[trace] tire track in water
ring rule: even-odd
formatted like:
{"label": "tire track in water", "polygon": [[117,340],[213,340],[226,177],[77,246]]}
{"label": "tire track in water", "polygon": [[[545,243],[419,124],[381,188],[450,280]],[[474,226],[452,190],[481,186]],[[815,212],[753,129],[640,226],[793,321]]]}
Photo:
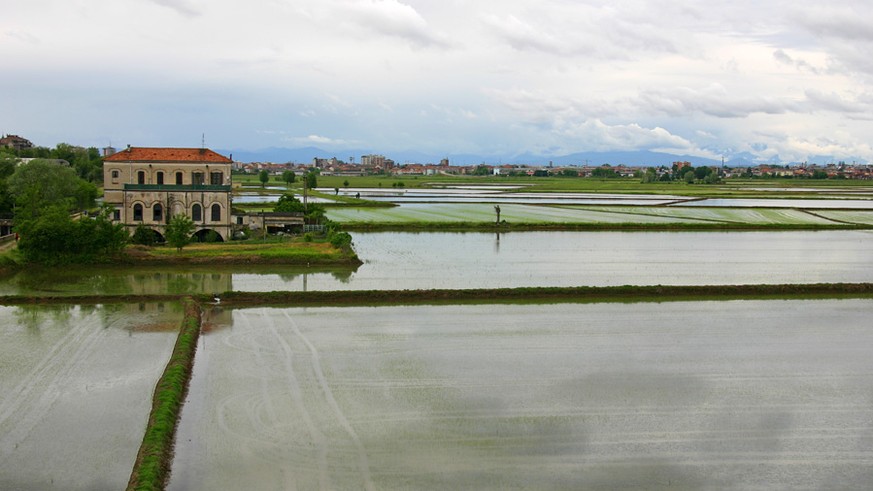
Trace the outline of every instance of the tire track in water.
{"label": "tire track in water", "polygon": [[[272,317],[262,311],[262,317],[267,328],[279,347],[286,377],[286,385],[295,407],[301,416],[312,440],[315,444],[316,450],[319,485],[319,489],[331,489],[328,470],[327,447],[326,437],[318,429],[304,403],[302,391],[293,366],[294,356],[293,349],[278,331]],[[264,396],[269,397],[265,392]]]}
{"label": "tire track in water", "polygon": [[310,353],[310,360],[317,379],[327,402],[333,411],[336,418],[351,439],[357,451],[358,457],[358,462],[364,483],[365,489],[373,491],[376,489],[372,481],[367,454],[365,449],[359,437],[345,416],[344,413],[335,399],[321,367],[319,352],[302,332],[287,310],[282,310],[283,314],[291,327],[294,333],[307,347]]}
{"label": "tire track in water", "polygon": [[4,425],[14,414],[19,416],[12,430],[7,432],[0,437],[0,453],[6,455],[24,441],[33,429],[45,416],[61,396],[71,374],[87,359],[103,333],[99,327],[100,319],[92,318],[91,322],[70,328],[67,334],[55,343],[49,351],[22,380],[9,396],[4,398],[5,402],[0,408],[0,426]]}

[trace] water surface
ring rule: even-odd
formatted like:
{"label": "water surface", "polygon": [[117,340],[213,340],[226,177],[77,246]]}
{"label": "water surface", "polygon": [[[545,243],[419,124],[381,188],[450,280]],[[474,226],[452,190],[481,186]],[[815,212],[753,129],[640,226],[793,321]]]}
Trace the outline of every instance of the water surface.
{"label": "water surface", "polygon": [[215,293],[230,291],[378,290],[395,289],[537,287],[641,285],[675,285],[873,282],[873,231],[699,232],[599,232],[427,233],[391,232],[353,233],[354,247],[364,264],[356,268],[319,269],[295,266],[246,267],[246,272],[239,272],[233,267],[203,267],[197,268],[159,267],[105,270],[24,271],[0,281],[0,295],[156,294]]}
{"label": "water surface", "polygon": [[0,420],[0,490],[104,490],[125,488],[147,423],[154,387],[172,351],[181,315],[173,305],[146,304],[119,306],[42,306],[0,307]]}
{"label": "water surface", "polygon": [[240,489],[862,489],[873,479],[873,368],[870,300],[794,300],[617,304],[275,309],[248,309],[222,313],[202,338],[189,395],[180,426],[169,490]]}

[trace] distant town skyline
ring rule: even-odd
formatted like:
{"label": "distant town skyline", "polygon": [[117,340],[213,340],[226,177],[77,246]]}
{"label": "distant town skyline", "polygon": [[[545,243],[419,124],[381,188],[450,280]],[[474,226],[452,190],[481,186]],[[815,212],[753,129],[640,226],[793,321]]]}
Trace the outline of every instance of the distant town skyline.
{"label": "distant town skyline", "polygon": [[568,155],[582,152],[651,151],[713,159],[738,155],[797,163],[817,155],[873,160],[873,6],[863,0],[775,2],[742,0],[725,5],[699,1],[642,1],[484,0],[476,2],[417,0],[255,0],[244,5],[226,0],[96,0],[85,2],[60,0],[0,1],[0,55],[4,68],[0,83],[0,133],[20,135],[43,147],[65,142],[88,146],[200,146],[204,134],[208,148],[257,150],[272,147],[318,147],[328,152],[359,148],[387,155],[414,151],[432,155],[471,154],[509,158],[514,155]]}

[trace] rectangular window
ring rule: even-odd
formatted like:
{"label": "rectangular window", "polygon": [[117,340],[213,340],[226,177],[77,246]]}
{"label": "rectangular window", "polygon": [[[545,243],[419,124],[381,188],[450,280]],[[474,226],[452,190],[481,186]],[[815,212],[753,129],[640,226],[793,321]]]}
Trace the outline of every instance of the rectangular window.
{"label": "rectangular window", "polygon": [[204,173],[200,172],[193,172],[192,175],[192,184],[195,185],[203,185],[205,182],[204,177]]}
{"label": "rectangular window", "polygon": [[115,209],[117,210],[113,210],[113,220],[116,221],[120,221],[121,217],[120,212],[120,210]]}
{"label": "rectangular window", "polygon": [[157,175],[157,184],[159,185],[163,185],[164,183],[164,173],[162,172],[158,172]]}
{"label": "rectangular window", "polygon": [[210,184],[213,185],[222,185],[223,183],[223,173],[221,172],[212,172],[210,175]]}

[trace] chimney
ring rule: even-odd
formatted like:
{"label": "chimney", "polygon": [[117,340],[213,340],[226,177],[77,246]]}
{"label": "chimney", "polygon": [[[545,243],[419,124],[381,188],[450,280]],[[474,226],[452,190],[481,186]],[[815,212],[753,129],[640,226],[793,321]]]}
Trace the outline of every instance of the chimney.
{"label": "chimney", "polygon": [[129,152],[131,151],[131,145],[129,144],[127,144],[127,148],[126,151]]}

